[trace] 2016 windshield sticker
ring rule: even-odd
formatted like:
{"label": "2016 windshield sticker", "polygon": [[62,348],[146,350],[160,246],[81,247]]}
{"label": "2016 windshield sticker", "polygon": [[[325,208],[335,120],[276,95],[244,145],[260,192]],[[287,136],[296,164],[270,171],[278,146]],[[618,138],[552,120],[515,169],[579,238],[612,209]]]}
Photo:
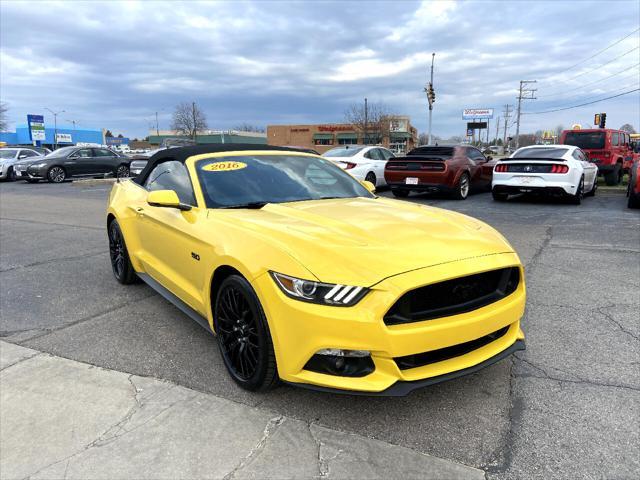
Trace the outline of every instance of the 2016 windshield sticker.
{"label": "2016 windshield sticker", "polygon": [[224,161],[208,164],[202,167],[202,171],[220,172],[233,171],[243,169],[247,167],[246,163],[234,161]]}

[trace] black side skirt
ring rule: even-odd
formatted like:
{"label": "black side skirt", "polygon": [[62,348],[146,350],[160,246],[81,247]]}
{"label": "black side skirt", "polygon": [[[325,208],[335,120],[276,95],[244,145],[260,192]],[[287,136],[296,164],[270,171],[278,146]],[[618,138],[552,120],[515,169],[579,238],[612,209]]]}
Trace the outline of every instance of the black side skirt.
{"label": "black side skirt", "polygon": [[146,273],[137,273],[138,277],[159,294],[200,325],[210,334],[214,334],[209,325],[208,321],[202,315],[192,308]]}
{"label": "black side skirt", "polygon": [[517,340],[510,347],[483,362],[468,368],[442,375],[421,380],[411,381],[399,381],[383,391],[379,392],[352,391],[292,382],[284,382],[295,386],[322,392],[351,395],[368,396],[387,396],[398,397],[405,396],[414,390],[446,381],[474,373],[495,363],[507,357],[513,353],[520,350],[525,350],[525,342],[522,340]]}

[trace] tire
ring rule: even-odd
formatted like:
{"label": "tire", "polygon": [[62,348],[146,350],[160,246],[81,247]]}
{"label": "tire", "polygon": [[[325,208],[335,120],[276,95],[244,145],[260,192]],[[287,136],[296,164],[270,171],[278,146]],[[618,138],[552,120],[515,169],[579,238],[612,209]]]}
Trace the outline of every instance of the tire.
{"label": "tire", "polygon": [[500,193],[492,190],[492,196],[495,201],[501,202],[505,202],[508,198],[508,194],[506,193]]}
{"label": "tire", "polygon": [[14,170],[12,166],[10,166],[7,171],[7,173],[6,180],[12,182],[16,181],[17,178]]}
{"label": "tire", "polygon": [[614,186],[620,183],[622,177],[621,172],[621,168],[620,164],[616,164],[613,171],[609,172],[604,175],[606,185],[610,186]]}
{"label": "tire", "polygon": [[258,298],[250,284],[241,275],[231,275],[222,282],[217,293],[214,305],[214,325],[223,361],[231,377],[241,388],[251,391],[266,391],[276,386],[279,380],[274,350],[267,321]]}
{"label": "tire", "polygon": [[459,200],[465,200],[468,196],[470,188],[470,179],[469,174],[465,172],[460,177],[456,186],[455,190],[453,194],[453,198]]}
{"label": "tire", "polygon": [[135,283],[138,279],[130,260],[122,232],[116,219],[113,219],[108,227],[109,248],[112,270],[117,281],[125,285]]}
{"label": "tire", "polygon": [[56,166],[52,166],[47,172],[47,180],[51,183],[63,183],[66,178],[66,172],[63,167]]}
{"label": "tire", "polygon": [[375,186],[376,186],[376,175],[372,172],[368,172],[366,176],[365,175],[365,180],[370,182],[371,183]]}
{"label": "tire", "polygon": [[627,205],[629,209],[636,209],[640,208],[640,194],[635,194],[632,191],[629,193]]}
{"label": "tire", "polygon": [[119,165],[113,175],[117,178],[127,178],[130,176],[130,172],[129,168],[126,164],[123,164]]}
{"label": "tire", "polygon": [[391,191],[394,196],[398,198],[407,198],[410,192],[409,190],[397,189],[392,188]]}
{"label": "tire", "polygon": [[580,205],[582,200],[584,196],[584,177],[581,177],[576,193],[570,197],[570,203],[574,205]]}
{"label": "tire", "polygon": [[597,180],[597,176],[596,176],[592,187],[590,191],[583,196],[587,197],[586,196],[592,197],[595,196],[598,187]]}

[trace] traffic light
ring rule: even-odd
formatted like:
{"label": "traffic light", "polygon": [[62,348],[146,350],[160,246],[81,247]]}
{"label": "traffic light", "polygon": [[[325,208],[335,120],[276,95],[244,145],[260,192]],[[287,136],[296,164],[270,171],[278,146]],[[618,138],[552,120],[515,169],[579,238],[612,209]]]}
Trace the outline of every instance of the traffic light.
{"label": "traffic light", "polygon": [[599,126],[600,124],[600,114],[595,114],[594,116],[594,120],[593,124]]}
{"label": "traffic light", "polygon": [[428,102],[430,107],[432,107],[434,102],[435,102],[435,94],[433,86],[430,82],[426,89],[425,90],[425,91],[427,95]]}
{"label": "traffic light", "polygon": [[601,113],[600,116],[599,121],[600,119],[598,126],[599,124],[599,128],[605,128],[606,122],[606,113]]}

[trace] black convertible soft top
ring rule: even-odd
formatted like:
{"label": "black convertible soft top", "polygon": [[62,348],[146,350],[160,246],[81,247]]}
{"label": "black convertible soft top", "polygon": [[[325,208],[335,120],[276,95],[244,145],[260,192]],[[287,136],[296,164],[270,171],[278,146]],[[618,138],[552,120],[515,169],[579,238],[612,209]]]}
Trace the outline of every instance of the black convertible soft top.
{"label": "black convertible soft top", "polygon": [[270,150],[300,152],[300,149],[285,147],[256,144],[232,144],[208,144],[164,149],[156,153],[150,157],[146,166],[135,179],[136,182],[142,184],[149,174],[157,164],[170,160],[175,161],[184,162],[189,158],[195,155],[211,153],[246,151],[272,151]]}

